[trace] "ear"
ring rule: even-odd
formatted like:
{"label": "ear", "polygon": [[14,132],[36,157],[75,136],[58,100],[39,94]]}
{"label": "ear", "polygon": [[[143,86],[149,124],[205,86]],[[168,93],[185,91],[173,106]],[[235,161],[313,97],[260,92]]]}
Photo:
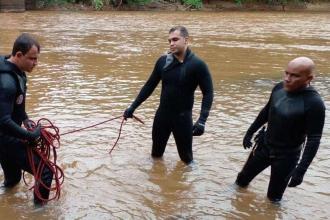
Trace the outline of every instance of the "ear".
{"label": "ear", "polygon": [[307,78],[308,85],[314,78],[314,74],[310,74]]}
{"label": "ear", "polygon": [[17,51],[19,52],[16,52],[15,56],[19,58],[23,56],[24,56],[22,52],[21,51]]}
{"label": "ear", "polygon": [[185,37],[185,44],[188,44],[189,40],[189,38],[187,37]]}

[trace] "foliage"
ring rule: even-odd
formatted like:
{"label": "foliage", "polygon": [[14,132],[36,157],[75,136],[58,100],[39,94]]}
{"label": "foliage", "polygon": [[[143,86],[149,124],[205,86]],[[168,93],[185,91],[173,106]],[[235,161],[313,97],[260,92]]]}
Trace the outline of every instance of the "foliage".
{"label": "foliage", "polygon": [[149,3],[153,1],[151,0],[127,0],[127,3],[131,5],[144,5]]}
{"label": "foliage", "polygon": [[104,5],[103,0],[92,0],[92,3],[95,9],[97,10],[101,10],[102,9]]}
{"label": "foliage", "polygon": [[107,0],[38,0],[37,3],[39,7],[51,6],[62,5],[68,3],[80,3],[88,5],[93,5],[93,7],[97,10],[101,10],[106,2],[110,2]]}
{"label": "foliage", "polygon": [[243,0],[235,0],[235,3],[238,5],[243,5],[241,4],[245,1]]}
{"label": "foliage", "polygon": [[183,2],[184,4],[193,8],[194,8],[198,9],[202,7],[202,0],[183,0]]}

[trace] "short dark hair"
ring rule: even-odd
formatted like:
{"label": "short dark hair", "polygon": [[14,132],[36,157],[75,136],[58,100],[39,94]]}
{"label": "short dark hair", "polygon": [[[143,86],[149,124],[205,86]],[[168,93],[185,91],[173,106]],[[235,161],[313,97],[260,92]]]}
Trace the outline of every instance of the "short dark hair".
{"label": "short dark hair", "polygon": [[25,33],[23,33],[19,36],[18,36],[14,43],[12,53],[13,56],[15,56],[17,52],[21,51],[24,56],[33,46],[36,46],[38,50],[39,54],[40,52],[40,45],[36,39],[29,34]]}
{"label": "short dark hair", "polygon": [[187,38],[185,37],[189,37],[189,34],[187,28],[186,28],[183,26],[174,26],[176,27],[172,27],[169,31],[169,34],[177,30],[181,31],[180,32],[180,34],[181,36]]}

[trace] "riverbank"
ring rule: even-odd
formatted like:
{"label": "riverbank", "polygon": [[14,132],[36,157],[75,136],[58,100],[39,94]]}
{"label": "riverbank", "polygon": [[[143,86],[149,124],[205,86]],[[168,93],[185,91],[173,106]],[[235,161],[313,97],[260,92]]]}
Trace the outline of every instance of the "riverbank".
{"label": "riverbank", "polygon": [[[290,11],[313,12],[330,12],[330,0],[312,0],[307,3],[302,0],[278,0],[260,1],[256,2],[255,0],[201,0],[176,0],[103,0],[98,1],[103,3],[97,6],[95,0],[88,3],[69,3],[70,1],[63,0],[59,1],[55,0],[51,1],[21,0],[18,0],[14,2],[9,1],[7,2],[0,2],[0,12],[22,12],[26,10],[38,10],[61,11],[92,11],[96,10],[101,11],[207,11],[211,12],[232,11]],[[141,4],[133,4],[133,1]],[[131,2],[129,5],[127,1]]]}
{"label": "riverbank", "polygon": [[[330,2],[318,2],[310,3],[294,2],[290,2],[286,4],[268,4],[252,2],[243,3],[239,4],[231,1],[217,0],[208,0],[204,1],[202,7],[199,9],[195,9],[188,5],[184,5],[178,2],[174,2],[159,0],[143,5],[135,5],[121,4],[115,8],[113,5],[105,5],[99,10],[104,11],[170,11],[208,11],[212,12],[223,11],[296,11],[319,12],[330,12]],[[66,3],[66,4],[46,6],[37,8],[39,10],[45,10],[68,11],[92,11],[97,9],[91,5]]]}
{"label": "riverbank", "polygon": [[260,3],[250,2],[239,4],[233,3],[235,2],[226,1],[210,0],[210,4],[204,4],[202,10],[207,11],[302,11],[325,12],[330,12],[330,2],[307,3],[299,2],[290,2],[286,4],[266,4]]}

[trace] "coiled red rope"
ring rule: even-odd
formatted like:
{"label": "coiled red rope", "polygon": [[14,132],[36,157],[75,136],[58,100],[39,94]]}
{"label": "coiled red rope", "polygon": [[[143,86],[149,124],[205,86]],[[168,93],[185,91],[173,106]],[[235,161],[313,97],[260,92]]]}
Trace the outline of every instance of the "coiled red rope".
{"label": "coiled red rope", "polygon": [[[50,120],[43,118],[36,123],[32,121],[34,127],[27,130],[34,130],[39,124],[41,127],[41,133],[40,137],[36,142],[30,143],[27,150],[28,154],[28,159],[34,179],[34,185],[29,189],[32,190],[33,188],[35,196],[44,203],[52,200],[59,199],[62,185],[64,181],[64,173],[62,169],[57,165],[57,154],[56,150],[60,147],[60,139],[59,130]],[[45,168],[49,169],[53,176],[52,186],[48,186],[43,182],[42,178],[42,174]],[[52,195],[48,198],[43,198],[40,191],[41,186],[46,189],[49,190]],[[28,185],[25,176],[25,171],[23,175],[24,182]],[[36,163],[35,158],[35,154],[39,160],[39,163]]]}
{"label": "coiled red rope", "polygon": [[[64,173],[62,169],[56,164],[57,158],[57,154],[56,150],[60,147],[60,136],[62,136],[82,131],[117,119],[122,118],[119,130],[117,139],[110,149],[109,154],[113,151],[119,140],[121,136],[123,124],[127,120],[121,116],[118,116],[86,127],[59,134],[59,130],[49,119],[43,118],[37,121],[37,123],[31,121],[33,125],[33,128],[27,130],[34,130],[39,124],[41,127],[41,135],[39,139],[31,145],[28,149],[28,158],[35,181],[33,186],[29,189],[31,190],[34,189],[35,196],[39,199],[45,203],[52,200],[59,199],[62,185],[64,181]],[[41,177],[43,170],[47,167],[53,175],[53,182],[51,187],[49,187],[42,181]],[[40,186],[44,187],[51,192],[54,194],[48,198],[43,198],[39,190]],[[36,164],[34,160],[34,154],[40,158],[39,164]],[[133,116],[133,120],[134,119],[143,124],[145,123],[142,120],[135,116]],[[28,184],[25,178],[25,171],[23,177],[26,186]]]}

